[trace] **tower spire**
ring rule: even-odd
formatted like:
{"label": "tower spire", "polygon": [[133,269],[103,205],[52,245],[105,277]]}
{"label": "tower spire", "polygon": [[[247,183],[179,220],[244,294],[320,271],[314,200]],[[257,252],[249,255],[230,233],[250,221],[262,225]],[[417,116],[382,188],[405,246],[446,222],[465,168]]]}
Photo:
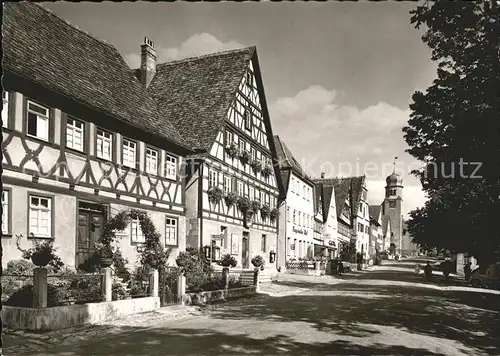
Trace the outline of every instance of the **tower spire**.
{"label": "tower spire", "polygon": [[398,159],[397,155],[395,158],[394,156],[393,169],[393,173],[395,173],[396,161]]}

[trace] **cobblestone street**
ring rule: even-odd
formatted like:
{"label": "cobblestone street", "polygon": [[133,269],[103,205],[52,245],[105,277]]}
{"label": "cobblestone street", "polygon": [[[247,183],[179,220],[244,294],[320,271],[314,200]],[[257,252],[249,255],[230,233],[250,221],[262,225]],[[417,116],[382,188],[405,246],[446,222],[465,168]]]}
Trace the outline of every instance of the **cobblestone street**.
{"label": "cobblestone street", "polygon": [[416,280],[410,269],[404,269],[393,264],[380,268],[354,273],[337,278],[282,275],[278,282],[262,287],[262,292],[267,293],[251,299],[241,299],[199,308],[177,307],[178,313],[174,318],[171,312],[151,313],[118,321],[110,325],[93,326],[62,333],[50,333],[24,349],[8,348],[9,338],[4,337],[5,355],[184,355],[291,354],[300,355],[491,355],[500,354],[498,343],[500,312],[500,295],[466,290],[439,290],[435,283],[425,284]]}

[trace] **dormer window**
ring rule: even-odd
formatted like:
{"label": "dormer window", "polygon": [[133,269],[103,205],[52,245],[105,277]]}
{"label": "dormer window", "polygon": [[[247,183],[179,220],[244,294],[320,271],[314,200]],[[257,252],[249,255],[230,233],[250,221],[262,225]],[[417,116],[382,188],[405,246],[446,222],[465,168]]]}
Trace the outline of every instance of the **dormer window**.
{"label": "dormer window", "polygon": [[252,87],[253,87],[253,76],[252,72],[248,71],[247,70],[246,77],[246,82],[247,86]]}
{"label": "dormer window", "polygon": [[250,131],[252,128],[252,114],[250,109],[248,108],[246,108],[243,115],[244,124],[245,130],[246,130]]}

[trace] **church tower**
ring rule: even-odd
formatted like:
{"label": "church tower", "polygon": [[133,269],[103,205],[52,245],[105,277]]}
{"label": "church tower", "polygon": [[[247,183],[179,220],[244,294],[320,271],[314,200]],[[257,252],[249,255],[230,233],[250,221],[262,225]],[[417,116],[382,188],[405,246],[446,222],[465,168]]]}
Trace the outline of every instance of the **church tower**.
{"label": "church tower", "polygon": [[391,226],[391,244],[394,243],[396,250],[396,254],[401,254],[403,246],[403,227],[402,204],[403,196],[402,192],[403,188],[403,182],[402,177],[393,170],[394,172],[386,178],[385,196],[383,204],[383,219],[387,219],[390,220]]}

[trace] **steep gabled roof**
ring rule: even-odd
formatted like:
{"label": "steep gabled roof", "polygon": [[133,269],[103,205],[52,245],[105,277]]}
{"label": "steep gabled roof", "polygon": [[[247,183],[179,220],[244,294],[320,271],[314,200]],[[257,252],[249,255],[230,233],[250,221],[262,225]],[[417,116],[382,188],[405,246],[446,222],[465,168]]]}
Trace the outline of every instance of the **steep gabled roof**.
{"label": "steep gabled roof", "polygon": [[292,171],[298,176],[305,181],[310,183],[314,185],[314,183],[308,175],[304,171],[299,162],[296,160],[291,151],[287,146],[282,138],[277,135],[273,136],[274,145],[276,149],[277,161],[277,165],[280,169],[282,182],[286,192],[288,192],[288,186],[290,178],[290,172]]}
{"label": "steep gabled roof", "polygon": [[365,176],[360,176],[358,177],[351,177],[350,180],[351,178],[352,195],[353,203],[352,208],[353,206],[353,212],[357,212],[359,208],[359,204],[361,200],[362,196],[363,189],[365,182]]}
{"label": "steep gabled roof", "polygon": [[[322,192],[322,184],[320,183],[315,183],[314,188],[314,211],[316,216],[319,213],[320,209],[320,204],[322,204],[322,198],[321,200]],[[323,209],[322,205],[321,208]]]}
{"label": "steep gabled roof", "polygon": [[218,133],[221,129],[247,67],[255,52],[255,46],[242,49],[222,52],[160,64],[156,68],[156,73],[148,88],[148,92],[156,101],[161,110],[173,121],[175,126],[192,147],[197,150],[209,151],[216,139]]}
{"label": "steep gabled roof", "polygon": [[[336,198],[333,196],[336,195],[334,186],[331,181],[324,179],[314,179],[313,181],[316,187],[319,188],[319,191],[322,197],[323,209],[323,216],[324,222],[326,222],[330,213],[329,208],[330,210],[331,202],[332,198]],[[337,208],[337,217],[338,215],[338,206]]]}
{"label": "steep gabled roof", "polygon": [[332,178],[330,179],[324,179],[318,180],[323,182],[323,184],[333,186],[335,194],[335,198],[337,217],[340,217],[343,211],[345,200],[349,198],[350,184],[350,178]]}
{"label": "steep gabled roof", "polygon": [[382,207],[380,206],[382,205],[369,205],[369,214],[370,218],[376,219],[377,221],[380,216]]}
{"label": "steep gabled roof", "polygon": [[3,4],[4,11],[2,31],[3,41],[3,66],[4,70],[71,99],[84,105],[184,147],[185,143],[166,115],[161,115],[154,100],[147,95],[146,91],[131,71],[115,47],[86,33],[38,4],[23,1],[18,3],[10,2]]}

